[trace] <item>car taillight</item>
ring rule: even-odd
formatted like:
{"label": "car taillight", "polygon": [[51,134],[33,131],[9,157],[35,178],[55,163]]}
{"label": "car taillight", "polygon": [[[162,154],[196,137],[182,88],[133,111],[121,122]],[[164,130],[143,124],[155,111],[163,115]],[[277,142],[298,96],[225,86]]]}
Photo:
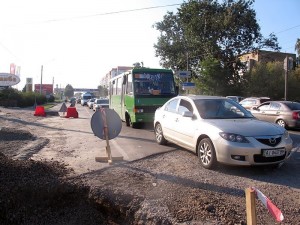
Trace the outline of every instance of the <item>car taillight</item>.
{"label": "car taillight", "polygon": [[296,119],[300,119],[300,117],[299,112],[293,112],[292,114],[292,118],[298,120]]}

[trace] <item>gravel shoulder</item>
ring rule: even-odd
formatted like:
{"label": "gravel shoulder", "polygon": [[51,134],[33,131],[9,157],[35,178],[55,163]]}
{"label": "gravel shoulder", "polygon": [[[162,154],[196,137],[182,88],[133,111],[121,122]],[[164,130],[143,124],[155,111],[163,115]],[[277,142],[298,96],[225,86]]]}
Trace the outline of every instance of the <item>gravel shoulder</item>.
{"label": "gravel shoulder", "polygon": [[[0,224],[246,224],[245,194],[244,190],[249,187],[256,187],[272,200],[281,210],[285,218],[280,224],[300,224],[300,177],[298,173],[300,169],[300,152],[296,152],[291,159],[280,168],[274,169],[267,167],[232,167],[220,165],[216,170],[207,170],[203,169],[194,154],[183,150],[179,150],[150,156],[136,161],[116,164],[94,171],[88,171],[79,175],[74,170],[61,156],[72,155],[65,142],[66,135],[45,125],[51,121],[51,117],[33,117],[33,109],[10,109],[0,108]],[[258,224],[276,224],[276,222],[258,200],[257,207]],[[56,150],[56,154],[46,159],[35,157],[35,154],[50,148]]]}

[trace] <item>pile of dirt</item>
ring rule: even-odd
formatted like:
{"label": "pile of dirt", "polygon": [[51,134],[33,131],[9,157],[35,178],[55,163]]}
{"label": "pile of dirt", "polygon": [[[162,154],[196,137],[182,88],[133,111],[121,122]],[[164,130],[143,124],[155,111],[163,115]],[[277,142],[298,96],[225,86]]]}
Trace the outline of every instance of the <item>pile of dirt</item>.
{"label": "pile of dirt", "polygon": [[13,160],[0,153],[0,224],[103,224],[104,218],[89,198],[89,189],[81,184],[73,182],[66,178],[69,173],[64,166],[54,162],[37,162],[30,160]]}

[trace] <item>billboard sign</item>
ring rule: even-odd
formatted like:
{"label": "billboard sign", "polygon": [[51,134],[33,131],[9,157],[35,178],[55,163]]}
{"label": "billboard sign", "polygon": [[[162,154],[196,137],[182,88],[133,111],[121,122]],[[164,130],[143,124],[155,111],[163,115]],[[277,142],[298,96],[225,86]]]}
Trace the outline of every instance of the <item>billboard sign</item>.
{"label": "billboard sign", "polygon": [[0,73],[0,86],[12,86],[18,84],[20,82],[20,78],[17,76],[13,74],[7,73]]}
{"label": "billboard sign", "polygon": [[15,74],[16,70],[16,65],[13,63],[11,63],[10,66],[10,72],[11,74]]}
{"label": "billboard sign", "polygon": [[53,94],[53,84],[42,84],[42,86],[39,84],[35,84],[35,92],[39,93],[40,91],[41,90],[42,90],[42,94],[47,95]]}

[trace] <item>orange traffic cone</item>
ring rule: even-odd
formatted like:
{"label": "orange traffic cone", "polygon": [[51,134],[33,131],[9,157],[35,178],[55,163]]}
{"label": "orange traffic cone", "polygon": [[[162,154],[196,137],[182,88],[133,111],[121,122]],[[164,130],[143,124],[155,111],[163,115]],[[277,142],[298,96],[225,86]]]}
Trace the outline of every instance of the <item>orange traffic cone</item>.
{"label": "orange traffic cone", "polygon": [[36,106],[36,107],[35,111],[34,116],[41,116],[45,117],[46,115],[45,111],[44,106]]}
{"label": "orange traffic cone", "polygon": [[74,117],[72,118],[78,118],[78,113],[76,109],[76,107],[68,107],[67,109],[67,113],[66,118]]}

